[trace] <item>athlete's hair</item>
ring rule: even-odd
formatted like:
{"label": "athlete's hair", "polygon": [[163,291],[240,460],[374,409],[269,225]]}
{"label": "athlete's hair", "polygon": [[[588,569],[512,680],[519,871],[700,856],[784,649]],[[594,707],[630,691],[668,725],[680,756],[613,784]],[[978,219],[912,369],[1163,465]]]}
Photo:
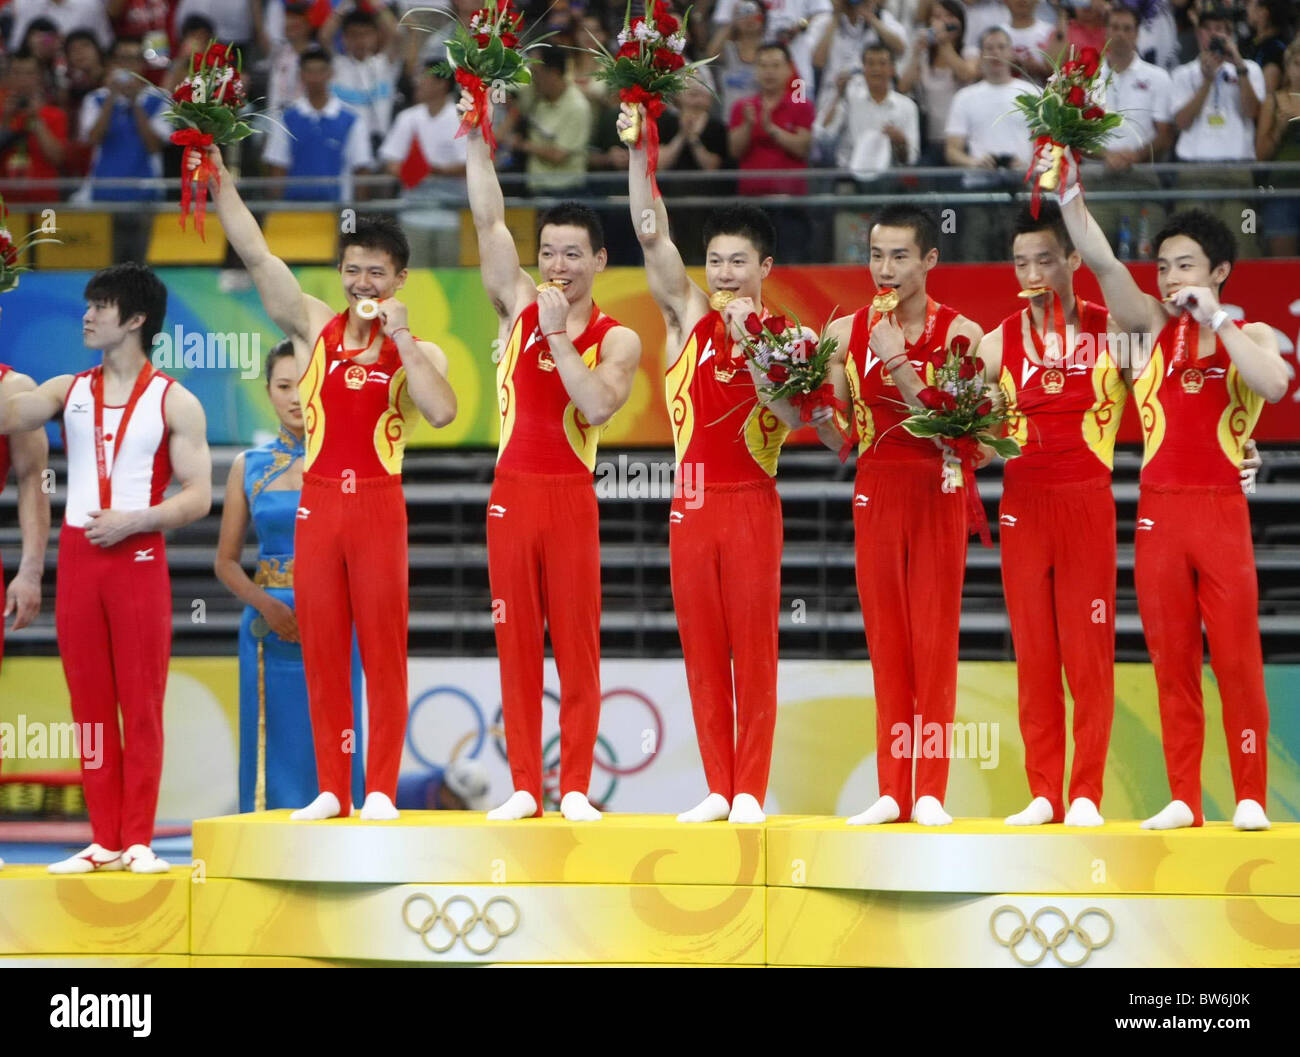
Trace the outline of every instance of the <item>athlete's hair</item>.
{"label": "athlete's hair", "polygon": [[286,357],[293,357],[294,351],[291,339],[286,338],[275,344],[267,354],[265,374],[268,387],[270,386],[275,366],[280,360]]}
{"label": "athlete's hair", "polygon": [[908,204],[899,204],[886,207],[876,217],[871,225],[872,229],[881,226],[910,229],[913,233],[922,257],[938,247],[940,230],[938,223],[933,214],[927,210]]}
{"label": "athlete's hair", "polygon": [[586,230],[590,240],[592,253],[597,253],[605,247],[605,237],[602,223],[598,214],[591,208],[578,202],[565,201],[541,211],[537,220],[537,232],[539,243],[542,231],[548,225],[581,227]]}
{"label": "athlete's hair", "polygon": [[702,236],[705,252],[713,239],[721,235],[731,235],[748,239],[758,252],[760,262],[774,255],[776,248],[776,232],[771,220],[763,210],[754,206],[739,204],[720,209],[708,214],[703,224]]}
{"label": "athlete's hair", "polygon": [[1211,271],[1223,262],[1229,264],[1229,277],[1237,255],[1237,242],[1228,226],[1216,216],[1201,209],[1195,208],[1176,213],[1168,219],[1165,225],[1157,234],[1154,241],[1157,257],[1164,242],[1168,239],[1180,235],[1188,237],[1197,243],[1209,259]]}
{"label": "athlete's hair", "polygon": [[166,313],[167,288],[148,266],[134,262],[125,262],[101,270],[93,275],[86,284],[83,295],[87,301],[103,301],[117,306],[120,323],[125,324],[134,314],[143,313],[145,318],[139,333],[143,351],[147,354],[152,350],[154,339],[161,331]]}
{"label": "athlete's hair", "polygon": [[398,273],[407,268],[410,254],[409,243],[402,229],[392,215],[376,214],[357,218],[354,231],[341,235],[339,242],[339,259],[340,267],[347,248],[355,246],[365,249],[385,252],[390,256]]}
{"label": "athlete's hair", "polygon": [[1016,218],[1012,234],[1012,245],[1018,235],[1047,231],[1055,235],[1056,239],[1067,255],[1074,251],[1074,246],[1057,204],[1050,201],[1043,201],[1040,206],[1039,216],[1035,218],[1030,207],[1024,206]]}

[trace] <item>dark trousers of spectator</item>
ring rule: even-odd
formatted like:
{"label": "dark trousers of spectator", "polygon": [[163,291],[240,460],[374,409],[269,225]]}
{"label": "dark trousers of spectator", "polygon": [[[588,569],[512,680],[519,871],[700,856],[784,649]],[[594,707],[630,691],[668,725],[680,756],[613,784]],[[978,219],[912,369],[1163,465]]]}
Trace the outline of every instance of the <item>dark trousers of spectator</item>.
{"label": "dark trousers of spectator", "polygon": [[780,205],[768,208],[776,233],[776,258],[785,264],[815,263],[829,260],[831,255],[828,241],[822,238],[819,245],[815,244],[813,223],[808,210],[795,206]]}
{"label": "dark trousers of spectator", "polygon": [[136,262],[145,264],[152,230],[153,209],[142,202],[138,211],[114,213],[112,222],[113,242],[113,263]]}

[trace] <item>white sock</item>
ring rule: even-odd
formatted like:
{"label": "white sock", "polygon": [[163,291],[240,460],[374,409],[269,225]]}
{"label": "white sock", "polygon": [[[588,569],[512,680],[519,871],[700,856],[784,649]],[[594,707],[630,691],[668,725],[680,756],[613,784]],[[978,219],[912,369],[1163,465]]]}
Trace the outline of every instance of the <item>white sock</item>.
{"label": "white sock", "polygon": [[750,794],[742,793],[735,796],[728,818],[728,821],[734,824],[758,824],[765,822],[765,814],[757,799]]}
{"label": "white sock", "polygon": [[291,813],[290,818],[295,821],[314,821],[337,817],[341,812],[341,807],[337,798],[333,793],[326,792],[320,794],[312,803]]}
{"label": "white sock", "polygon": [[517,791],[503,804],[487,813],[486,819],[496,821],[513,821],[533,817],[537,811],[537,803],[531,794],[525,791]]}
{"label": "white sock", "polygon": [[731,807],[726,797],[716,793],[710,793],[702,802],[691,809],[678,815],[677,822],[685,823],[710,822],[724,820],[728,817]]}
{"label": "white sock", "polygon": [[1252,799],[1244,799],[1239,801],[1233,819],[1233,824],[1236,829],[1246,831],[1267,830],[1271,827],[1271,823],[1266,816],[1262,805]]}
{"label": "white sock", "polygon": [[936,798],[932,796],[923,796],[916,801],[913,813],[913,821],[919,824],[927,826],[945,826],[951,824],[952,818],[944,809],[942,803]]}
{"label": "white sock", "polygon": [[368,793],[360,813],[361,820],[394,820],[400,818],[400,813],[386,794],[377,791]]}
{"label": "white sock", "polygon": [[1053,807],[1047,798],[1039,796],[1034,798],[1026,808],[1021,811],[1006,818],[1004,823],[1009,826],[1037,826],[1050,823],[1053,817]]}
{"label": "white sock", "polygon": [[1079,797],[1072,800],[1064,820],[1064,825],[1071,827],[1098,827],[1104,825],[1104,818],[1100,815],[1098,807],[1087,797]]}
{"label": "white sock", "polygon": [[1194,823],[1194,816],[1190,807],[1184,802],[1180,800],[1174,800],[1156,815],[1149,818],[1141,823],[1141,828],[1152,830],[1165,830],[1191,827]]}
{"label": "white sock", "polygon": [[847,819],[847,824],[851,826],[884,824],[897,821],[900,815],[900,810],[897,802],[892,796],[886,795],[880,797],[872,806],[863,812]]}
{"label": "white sock", "polygon": [[591,805],[586,795],[577,791],[572,791],[563,795],[561,802],[561,812],[568,821],[575,822],[583,822],[598,821],[602,817],[600,812]]}

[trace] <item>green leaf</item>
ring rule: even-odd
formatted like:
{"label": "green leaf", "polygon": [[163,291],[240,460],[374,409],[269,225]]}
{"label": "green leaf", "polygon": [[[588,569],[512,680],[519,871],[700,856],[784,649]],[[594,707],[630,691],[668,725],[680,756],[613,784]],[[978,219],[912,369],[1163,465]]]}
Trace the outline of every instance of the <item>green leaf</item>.
{"label": "green leaf", "polygon": [[1020,447],[1017,441],[1009,437],[996,437],[990,434],[978,434],[978,440],[992,448],[999,456],[1005,459],[1014,458],[1020,454]]}

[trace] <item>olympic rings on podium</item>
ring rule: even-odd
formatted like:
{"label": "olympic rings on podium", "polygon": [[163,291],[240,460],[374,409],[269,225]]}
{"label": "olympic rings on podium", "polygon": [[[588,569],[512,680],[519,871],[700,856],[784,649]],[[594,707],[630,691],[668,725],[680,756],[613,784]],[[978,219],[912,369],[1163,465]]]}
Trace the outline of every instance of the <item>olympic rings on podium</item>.
{"label": "olympic rings on podium", "polygon": [[[1021,909],[1011,905],[1004,905],[995,910],[990,918],[990,931],[995,941],[1000,945],[1008,948],[1012,956],[1019,964],[1029,967],[1039,965],[1050,951],[1062,966],[1077,967],[1083,965],[1095,950],[1103,948],[1113,939],[1115,932],[1114,919],[1103,908],[1091,907],[1084,910],[1071,923],[1067,914],[1055,907],[1045,906],[1036,911],[1027,922]],[[1091,915],[1105,919],[1108,930],[1104,939],[1097,941],[1082,927],[1082,921]],[[1059,948],[1073,935],[1085,951],[1081,959],[1072,961],[1062,956]],[[1043,915],[1054,915],[1065,924],[1050,937],[1037,924]],[[1005,938],[998,933],[998,918],[1004,914],[1014,914],[1020,921]],[[1026,936],[1030,936],[1042,948],[1035,958],[1027,959],[1017,949]]]}
{"label": "olympic rings on podium", "polygon": [[[440,908],[432,896],[425,893],[417,893],[408,897],[402,905],[402,919],[407,928],[417,933],[428,950],[435,954],[448,953],[459,939],[468,951],[479,956],[492,952],[501,940],[515,932],[522,921],[522,913],[518,905],[509,896],[496,896],[488,900],[481,911],[468,895],[451,895]],[[498,904],[509,907],[513,912],[513,923],[507,928],[502,928],[492,915],[492,908]],[[409,909],[417,902],[427,903],[430,911],[419,924],[412,922]],[[459,902],[470,908],[471,913],[458,926],[448,912]],[[480,925],[490,935],[490,942],[483,946],[475,946],[469,938]],[[450,940],[444,944],[431,943],[430,934],[441,923],[450,936]]]}

